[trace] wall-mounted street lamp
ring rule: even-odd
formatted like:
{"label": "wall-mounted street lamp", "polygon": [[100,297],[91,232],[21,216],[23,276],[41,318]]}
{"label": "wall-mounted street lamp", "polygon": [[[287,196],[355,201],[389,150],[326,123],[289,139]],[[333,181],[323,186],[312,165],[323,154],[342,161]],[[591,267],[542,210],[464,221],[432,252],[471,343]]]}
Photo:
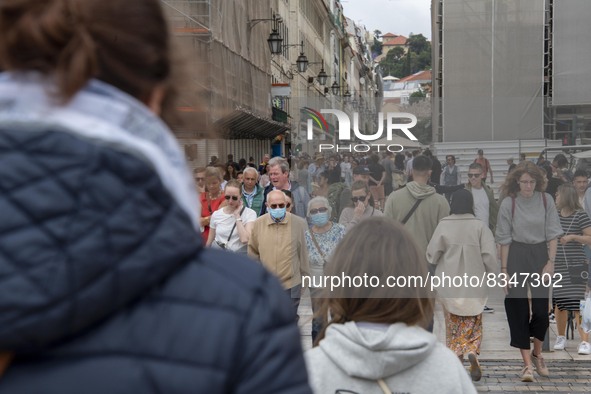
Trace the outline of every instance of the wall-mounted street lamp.
{"label": "wall-mounted street lamp", "polygon": [[[334,96],[338,96],[341,91],[341,87],[336,80],[335,80],[331,86],[331,89]],[[351,94],[349,90],[347,89],[345,89],[345,91],[342,95],[345,99],[349,99],[351,96]]]}
{"label": "wall-mounted street lamp", "polygon": [[301,50],[296,62],[297,69],[299,73],[303,73],[307,71],[309,62],[303,50],[303,41],[299,44],[287,44],[283,45],[283,37],[280,35],[278,27],[283,21],[281,17],[275,14],[274,14],[272,18],[262,19],[253,19],[248,22],[249,28],[253,28],[258,23],[266,21],[273,21],[273,26],[272,31],[267,40],[271,54],[275,55],[277,54],[281,54],[285,48],[296,46],[300,46]]}
{"label": "wall-mounted street lamp", "polygon": [[322,66],[321,70],[318,75],[317,78],[320,84],[320,85],[325,86],[328,78],[328,75],[324,69],[324,64],[322,60]]}
{"label": "wall-mounted street lamp", "polygon": [[280,35],[276,29],[273,29],[269,36],[267,40],[271,54],[280,54],[282,51],[282,45],[283,39]]}

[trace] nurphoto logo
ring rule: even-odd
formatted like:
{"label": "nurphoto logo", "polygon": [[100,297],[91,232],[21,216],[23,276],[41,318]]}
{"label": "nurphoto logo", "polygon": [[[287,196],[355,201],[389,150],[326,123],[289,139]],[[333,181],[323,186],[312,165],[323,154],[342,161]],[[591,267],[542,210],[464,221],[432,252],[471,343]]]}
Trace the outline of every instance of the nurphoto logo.
{"label": "nurphoto logo", "polygon": [[[323,114],[331,114],[337,117],[338,124],[337,141],[352,141],[351,130],[351,121],[348,114],[342,111],[333,109],[321,109],[319,112],[307,107],[303,108],[310,117],[307,121],[307,139],[310,141],[314,139],[314,122],[323,133],[327,134],[329,129],[328,124]],[[392,141],[393,137],[393,130],[401,130],[410,140],[414,141],[418,140],[415,136],[409,129],[413,127],[417,124],[417,119],[415,115],[409,113],[395,112],[388,112],[385,117],[386,121],[386,141]],[[333,144],[325,144],[323,143],[318,146],[318,152],[327,151],[369,152],[374,146],[379,153],[381,148],[391,152],[400,152],[404,150],[404,146],[396,143],[391,144],[377,143],[347,144],[349,145]],[[374,134],[362,134],[359,129],[359,112],[353,112],[353,131],[356,138],[363,141],[375,141],[383,137],[384,131],[384,113],[378,112],[378,131]],[[395,123],[395,120],[410,119],[409,123]]]}

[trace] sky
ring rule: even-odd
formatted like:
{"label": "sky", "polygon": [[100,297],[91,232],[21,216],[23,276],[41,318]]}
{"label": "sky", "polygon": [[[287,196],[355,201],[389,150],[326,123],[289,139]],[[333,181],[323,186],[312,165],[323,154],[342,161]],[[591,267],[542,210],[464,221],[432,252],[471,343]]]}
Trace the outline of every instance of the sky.
{"label": "sky", "polygon": [[431,4],[431,0],[340,0],[344,10],[344,15],[358,23],[365,25],[368,31],[380,30],[384,34],[390,32],[408,37],[410,33],[417,34],[421,33],[430,40],[431,38],[431,15],[430,10]]}

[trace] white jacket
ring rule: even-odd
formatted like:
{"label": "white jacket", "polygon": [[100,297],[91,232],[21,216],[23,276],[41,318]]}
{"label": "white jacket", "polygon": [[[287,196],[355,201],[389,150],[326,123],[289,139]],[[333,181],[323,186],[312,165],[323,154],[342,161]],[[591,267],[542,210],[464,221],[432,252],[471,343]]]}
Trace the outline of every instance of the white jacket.
{"label": "white jacket", "polygon": [[481,313],[488,297],[488,273],[498,273],[498,267],[494,236],[488,227],[480,220],[471,214],[449,215],[439,223],[428,245],[426,255],[428,263],[436,265],[435,275],[444,283],[443,277],[462,277],[462,286],[458,286],[460,280],[456,278],[456,284],[445,282],[445,286],[437,287],[438,298],[450,313],[461,316],[475,316]]}

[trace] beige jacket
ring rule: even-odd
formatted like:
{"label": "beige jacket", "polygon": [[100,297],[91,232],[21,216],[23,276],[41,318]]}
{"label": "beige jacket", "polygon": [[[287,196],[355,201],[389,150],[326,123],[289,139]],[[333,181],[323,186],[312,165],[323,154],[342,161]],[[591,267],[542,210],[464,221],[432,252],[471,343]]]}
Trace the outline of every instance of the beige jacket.
{"label": "beige jacket", "polygon": [[248,255],[260,261],[264,267],[279,278],[284,288],[289,289],[302,283],[301,275],[310,275],[307,247],[305,241],[305,232],[307,225],[305,220],[297,216],[287,213],[285,219],[277,224],[267,212],[256,220],[250,236],[248,247]]}
{"label": "beige jacket", "polygon": [[443,281],[443,277],[462,277],[462,286],[457,286],[460,280],[456,278],[456,285],[447,283],[437,289],[438,297],[448,312],[460,316],[475,316],[481,313],[488,297],[487,274],[492,273],[496,274],[499,270],[496,253],[496,247],[493,235],[489,228],[472,214],[461,214],[446,217],[439,223],[427,248],[426,256],[429,263],[436,265],[435,275]]}

